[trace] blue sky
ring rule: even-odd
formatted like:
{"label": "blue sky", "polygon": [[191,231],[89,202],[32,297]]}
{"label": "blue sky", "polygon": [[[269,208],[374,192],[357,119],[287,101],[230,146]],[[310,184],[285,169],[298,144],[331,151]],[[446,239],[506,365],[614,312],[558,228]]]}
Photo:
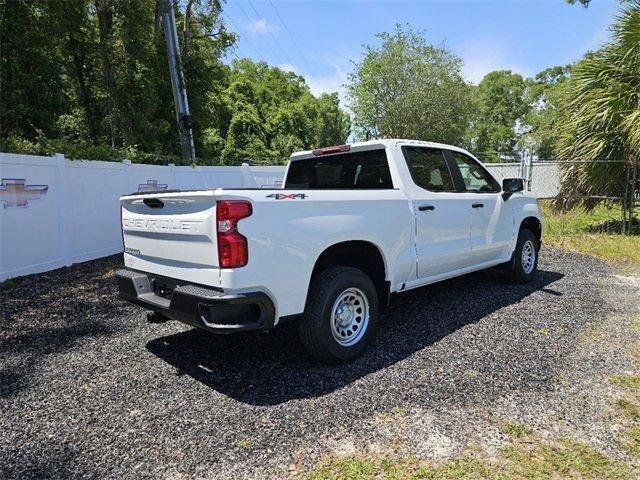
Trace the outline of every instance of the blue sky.
{"label": "blue sky", "polygon": [[608,27],[614,19],[618,4],[615,0],[593,0],[588,9],[567,4],[562,0],[430,0],[415,1],[258,0],[227,0],[222,15],[230,28],[241,35],[234,55],[265,61],[305,76],[314,94],[326,91],[341,91],[354,60],[361,59],[364,44],[376,44],[375,34],[382,31],[392,31],[396,23],[409,23],[413,28],[424,30],[429,43],[443,44],[464,60],[464,77],[477,83],[487,72],[498,69],[508,69],[529,76],[549,66],[571,63],[588,51],[601,45],[608,37]]}

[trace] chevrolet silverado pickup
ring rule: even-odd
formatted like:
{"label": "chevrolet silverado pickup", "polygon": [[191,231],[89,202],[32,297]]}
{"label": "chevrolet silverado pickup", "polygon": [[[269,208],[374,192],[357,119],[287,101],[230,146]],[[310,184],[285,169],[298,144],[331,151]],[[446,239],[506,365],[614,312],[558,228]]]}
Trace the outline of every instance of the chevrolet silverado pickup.
{"label": "chevrolet silverado pickup", "polygon": [[501,184],[471,153],[453,146],[419,141],[386,139],[316,149],[292,154],[281,189],[222,189],[134,193],[121,197],[121,210],[125,269],[117,272],[120,297],[150,310],[161,319],[174,319],[214,333],[269,329],[286,320],[296,321],[302,343],[312,356],[326,363],[348,361],[360,356],[374,338],[382,310],[391,295],[488,267],[500,266],[510,280],[528,283],[536,273],[542,227],[536,198],[524,191],[522,179],[504,179]]}

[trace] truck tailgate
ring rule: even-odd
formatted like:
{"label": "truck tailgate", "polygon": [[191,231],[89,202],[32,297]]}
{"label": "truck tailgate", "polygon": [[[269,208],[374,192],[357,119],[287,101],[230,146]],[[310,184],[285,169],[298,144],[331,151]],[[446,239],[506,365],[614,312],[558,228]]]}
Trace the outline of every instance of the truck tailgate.
{"label": "truck tailgate", "polygon": [[158,193],[121,197],[121,207],[123,234],[125,253],[135,258],[135,262],[147,270],[162,275],[175,274],[175,269],[209,269],[218,267],[218,257],[215,228],[216,216],[215,200],[212,191]]}

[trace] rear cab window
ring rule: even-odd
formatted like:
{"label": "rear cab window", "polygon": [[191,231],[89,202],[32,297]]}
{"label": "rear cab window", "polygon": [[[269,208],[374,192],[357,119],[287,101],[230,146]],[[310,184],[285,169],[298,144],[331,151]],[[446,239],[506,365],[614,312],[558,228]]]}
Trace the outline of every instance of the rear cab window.
{"label": "rear cab window", "polygon": [[394,189],[391,177],[387,156],[384,148],[327,155],[291,161],[284,186],[285,189]]}

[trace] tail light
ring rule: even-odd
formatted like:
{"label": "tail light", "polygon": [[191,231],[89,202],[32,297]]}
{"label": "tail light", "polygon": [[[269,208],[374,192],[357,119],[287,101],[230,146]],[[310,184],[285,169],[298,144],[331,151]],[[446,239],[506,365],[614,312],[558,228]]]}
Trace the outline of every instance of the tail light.
{"label": "tail light", "polygon": [[216,205],[218,259],[220,268],[233,268],[245,266],[248,262],[248,246],[246,237],[239,233],[237,229],[237,224],[239,220],[248,217],[252,214],[252,206],[250,202],[233,200],[234,201],[218,201]]}

